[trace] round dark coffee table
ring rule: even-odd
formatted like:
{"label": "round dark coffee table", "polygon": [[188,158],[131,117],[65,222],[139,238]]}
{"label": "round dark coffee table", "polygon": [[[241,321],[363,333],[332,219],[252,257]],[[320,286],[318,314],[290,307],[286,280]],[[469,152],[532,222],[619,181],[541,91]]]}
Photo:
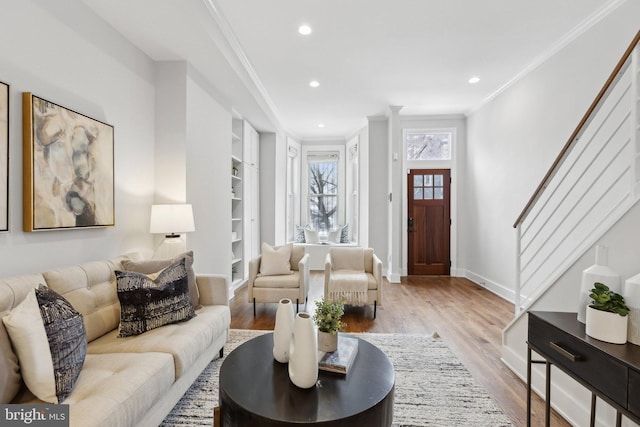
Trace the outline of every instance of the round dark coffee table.
{"label": "round dark coffee table", "polygon": [[318,382],[312,389],[299,389],[288,378],[288,365],[277,362],[273,357],[273,333],[268,333],[247,341],[231,352],[221,366],[219,377],[219,400],[222,411],[222,427],[246,426],[259,427],[266,426],[319,425],[340,427],[373,426],[391,426],[393,418],[393,404],[395,375],[392,364],[384,353],[369,342],[359,339],[357,356],[347,375],[319,371]]}

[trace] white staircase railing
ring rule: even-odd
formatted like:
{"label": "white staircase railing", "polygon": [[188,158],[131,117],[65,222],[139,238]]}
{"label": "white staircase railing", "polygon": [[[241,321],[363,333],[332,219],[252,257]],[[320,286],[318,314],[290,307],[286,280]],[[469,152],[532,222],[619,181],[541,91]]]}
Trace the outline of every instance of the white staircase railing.
{"label": "white staircase railing", "polygon": [[523,313],[543,293],[585,252],[640,199],[640,50],[638,33],[538,188],[515,223],[517,248],[515,300],[516,315]]}

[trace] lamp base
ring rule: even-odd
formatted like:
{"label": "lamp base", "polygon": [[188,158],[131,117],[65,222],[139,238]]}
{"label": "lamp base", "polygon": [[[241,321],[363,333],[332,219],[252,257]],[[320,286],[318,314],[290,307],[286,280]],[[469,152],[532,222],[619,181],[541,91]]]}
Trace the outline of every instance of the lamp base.
{"label": "lamp base", "polygon": [[158,247],[153,255],[152,259],[156,260],[165,259],[170,259],[182,253],[186,252],[186,241],[179,235],[168,235]]}

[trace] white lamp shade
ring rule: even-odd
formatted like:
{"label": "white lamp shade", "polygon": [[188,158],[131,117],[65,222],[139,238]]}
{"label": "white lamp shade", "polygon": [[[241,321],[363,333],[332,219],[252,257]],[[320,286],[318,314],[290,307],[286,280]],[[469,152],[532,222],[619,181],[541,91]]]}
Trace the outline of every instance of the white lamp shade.
{"label": "white lamp shade", "polygon": [[191,204],[164,204],[160,205],[152,205],[151,209],[150,228],[150,233],[157,234],[185,233],[195,231],[193,213]]}

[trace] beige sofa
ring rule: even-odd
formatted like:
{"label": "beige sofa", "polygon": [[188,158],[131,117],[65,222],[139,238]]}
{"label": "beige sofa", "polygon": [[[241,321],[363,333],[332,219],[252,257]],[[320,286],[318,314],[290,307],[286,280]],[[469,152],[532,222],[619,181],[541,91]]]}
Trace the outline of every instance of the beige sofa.
{"label": "beige sofa", "polygon": [[[73,391],[63,403],[69,405],[71,426],[83,427],[92,426],[158,426],[202,371],[222,350],[227,340],[230,323],[227,281],[224,276],[210,275],[197,275],[196,279],[202,307],[196,310],[197,316],[185,322],[164,326],[133,337],[117,338],[120,310],[116,290],[114,270],[122,269],[121,262],[126,258],[140,260],[135,254],[110,260],[92,262],[43,273],[0,279],[0,319],[23,300],[27,294],[40,284],[44,284],[63,296],[82,314],[87,334],[87,355],[80,375]],[[4,326],[0,320],[0,403],[42,403],[30,393],[21,379],[18,361]]]}

